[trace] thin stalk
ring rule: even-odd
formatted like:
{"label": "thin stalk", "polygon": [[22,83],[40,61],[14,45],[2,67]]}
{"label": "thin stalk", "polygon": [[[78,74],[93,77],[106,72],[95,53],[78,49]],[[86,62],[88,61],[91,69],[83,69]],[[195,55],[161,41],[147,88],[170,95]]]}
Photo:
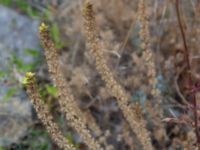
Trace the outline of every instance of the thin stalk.
{"label": "thin stalk", "polygon": [[[186,36],[184,30],[183,24],[181,18],[180,8],[180,4],[179,0],[176,0],[176,12],[179,26],[181,33],[182,38],[184,46],[185,53],[184,55],[184,59],[186,62],[188,73],[188,78],[189,88],[191,89],[193,84],[191,72],[191,68],[189,55],[189,51],[188,46],[186,40]],[[197,141],[198,149],[200,150],[200,139],[198,127],[198,119],[197,108],[196,93],[192,93],[192,95],[190,96],[192,96],[191,100],[194,108],[193,111],[195,126],[195,130]]]}

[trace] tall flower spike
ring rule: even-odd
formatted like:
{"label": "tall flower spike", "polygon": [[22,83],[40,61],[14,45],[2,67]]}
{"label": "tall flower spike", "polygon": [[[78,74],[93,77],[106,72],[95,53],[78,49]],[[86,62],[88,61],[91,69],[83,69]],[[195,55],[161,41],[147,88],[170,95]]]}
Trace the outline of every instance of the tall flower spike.
{"label": "tall flower spike", "polygon": [[157,87],[158,79],[157,81],[156,73],[156,69],[154,56],[151,47],[151,42],[149,28],[149,19],[147,9],[145,4],[145,0],[139,0],[139,15],[138,15],[140,23],[141,28],[140,33],[140,38],[142,42],[141,45],[142,50],[143,48],[143,56],[142,56],[145,62],[145,64],[147,68],[147,73],[149,82],[149,86],[151,86],[151,94],[157,101],[156,100],[156,104],[154,107],[157,112],[157,117],[163,118],[163,111],[160,106],[161,104],[161,96],[160,91]]}
{"label": "tall flower spike", "polygon": [[36,111],[39,119],[40,119],[46,128],[51,137],[57,145],[61,148],[65,150],[76,150],[72,145],[68,143],[66,138],[64,137],[59,129],[58,125],[55,122],[54,124],[53,118],[48,109],[46,105],[42,102],[41,98],[37,89],[37,86],[35,82],[35,77],[34,73],[28,72],[25,77],[23,81],[24,81],[24,85],[26,86],[27,90],[27,92]]}
{"label": "tall flower spike", "polygon": [[92,4],[90,2],[86,1],[84,7],[83,13],[84,17],[84,24],[88,47],[89,45],[90,53],[94,56],[96,63],[96,68],[102,77],[106,84],[106,86],[116,98],[119,106],[131,128],[136,134],[142,145],[145,150],[153,150],[150,137],[148,132],[146,128],[146,124],[142,116],[141,107],[137,104],[136,103],[133,110],[129,104],[129,101],[130,97],[117,82],[114,78],[114,76],[106,64],[105,58],[98,38],[98,35],[96,27],[96,23]]}
{"label": "tall flower spike", "polygon": [[51,77],[56,85],[58,89],[59,98],[58,101],[60,105],[61,109],[61,111],[65,113],[65,118],[68,120],[70,125],[78,132],[80,136],[83,140],[88,146],[91,150],[103,150],[100,145],[100,142],[94,139],[91,134],[87,128],[87,124],[85,117],[81,111],[76,103],[74,96],[73,96],[69,86],[64,76],[60,65],[59,62],[58,50],[56,48],[54,43],[49,34],[48,30],[40,30],[40,38],[42,43],[45,50],[45,54],[49,70]]}

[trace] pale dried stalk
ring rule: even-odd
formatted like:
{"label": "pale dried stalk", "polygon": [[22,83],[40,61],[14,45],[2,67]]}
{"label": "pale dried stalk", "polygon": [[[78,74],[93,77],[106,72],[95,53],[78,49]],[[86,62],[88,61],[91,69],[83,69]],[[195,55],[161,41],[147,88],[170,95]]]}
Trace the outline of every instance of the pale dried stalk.
{"label": "pale dried stalk", "polygon": [[100,128],[96,123],[95,119],[92,115],[90,111],[86,111],[82,114],[87,118],[85,119],[89,121],[89,126],[94,132],[96,136],[100,136],[102,134],[102,130]]}
{"label": "pale dried stalk", "polygon": [[157,79],[156,74],[156,70],[155,61],[153,53],[151,49],[151,41],[149,29],[149,19],[147,9],[145,4],[145,0],[140,0],[139,3],[139,9],[138,7],[139,12],[138,15],[140,23],[141,28],[140,32],[141,46],[142,50],[143,48],[143,56],[142,56],[145,62],[145,64],[147,68],[147,73],[149,84],[150,87],[151,85],[151,94],[157,101],[156,100],[156,104],[154,107],[158,113],[156,114],[160,117],[163,118],[163,111],[160,106],[161,104],[161,95],[160,91],[157,87],[158,80]]}
{"label": "pale dried stalk", "polygon": [[33,78],[26,84],[27,90],[27,92],[30,97],[30,99],[37,113],[38,117],[42,122],[46,128],[51,137],[56,144],[61,148],[65,150],[77,150],[69,142],[68,144],[66,137],[64,137],[59,129],[58,125],[55,122],[54,124],[53,118],[49,111],[47,107],[42,101],[38,91],[37,88],[34,78]]}
{"label": "pale dried stalk", "polygon": [[65,113],[66,118],[69,122],[72,127],[80,134],[80,136],[90,149],[95,150],[104,150],[101,147],[99,142],[93,138],[86,126],[86,121],[85,117],[82,113],[77,104],[67,83],[63,74],[61,67],[59,63],[58,51],[56,48],[54,43],[50,37],[49,32],[46,30],[41,30],[40,33],[40,37],[45,50],[45,54],[50,74],[57,88],[58,88],[59,98],[58,102],[59,102],[61,109],[61,111]]}
{"label": "pale dried stalk", "polygon": [[86,0],[83,12],[84,14],[84,24],[87,40],[91,54],[93,55],[96,61],[96,68],[101,75],[106,84],[106,86],[116,98],[118,103],[118,104],[131,128],[136,134],[142,145],[145,150],[153,150],[150,137],[147,129],[146,128],[146,124],[142,116],[142,112],[140,106],[136,103],[133,110],[129,104],[129,96],[117,82],[114,78],[114,76],[106,64],[105,58],[99,41],[97,32],[95,18],[92,6],[92,4],[87,1]]}

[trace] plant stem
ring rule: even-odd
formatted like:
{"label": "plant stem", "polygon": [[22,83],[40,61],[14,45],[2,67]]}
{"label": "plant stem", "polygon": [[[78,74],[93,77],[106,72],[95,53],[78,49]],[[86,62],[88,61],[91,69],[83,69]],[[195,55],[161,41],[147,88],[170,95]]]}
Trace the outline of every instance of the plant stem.
{"label": "plant stem", "polygon": [[[183,42],[185,51],[184,55],[184,59],[186,62],[188,73],[188,78],[189,88],[191,89],[193,84],[191,72],[191,68],[189,54],[188,46],[186,40],[186,36],[184,30],[183,24],[181,18],[180,7],[179,0],[176,0],[176,11],[179,27],[180,29]],[[195,130],[197,141],[198,149],[200,150],[200,139],[198,127],[198,119],[197,108],[196,93],[192,92],[191,99],[193,106],[194,110],[193,108],[193,112],[195,125]]]}

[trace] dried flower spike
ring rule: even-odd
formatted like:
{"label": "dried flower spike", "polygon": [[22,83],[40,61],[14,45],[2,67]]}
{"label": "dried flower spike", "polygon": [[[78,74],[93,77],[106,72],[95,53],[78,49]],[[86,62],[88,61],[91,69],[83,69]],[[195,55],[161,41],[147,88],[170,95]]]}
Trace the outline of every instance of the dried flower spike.
{"label": "dried flower spike", "polygon": [[124,90],[114,77],[113,73],[107,65],[106,62],[105,57],[102,50],[102,46],[100,44],[96,27],[96,22],[92,4],[90,2],[86,1],[84,7],[83,13],[84,17],[84,24],[87,41],[88,47],[89,45],[90,53],[94,56],[96,63],[96,68],[97,70],[100,74],[102,78],[105,82],[106,83],[106,87],[110,90],[113,96],[115,96],[119,106],[131,128],[136,134],[142,145],[144,149],[145,150],[153,150],[148,130],[146,128],[146,124],[141,112],[142,112],[140,106],[137,104],[135,104],[133,110],[129,104],[130,96]]}
{"label": "dried flower spike", "polygon": [[23,78],[23,82],[27,89],[27,92],[34,107],[37,113],[38,117],[44,125],[51,137],[54,141],[61,149],[68,150],[77,150],[74,148],[75,147],[66,141],[68,140],[64,137],[59,129],[58,125],[53,121],[53,117],[49,111],[47,106],[45,105],[41,99],[40,95],[38,91],[37,86],[35,82],[35,74],[31,72],[27,72],[24,79]]}
{"label": "dried flower spike", "polygon": [[65,113],[65,117],[68,121],[71,126],[78,132],[80,136],[83,140],[88,146],[91,150],[103,150],[99,141],[93,137],[89,130],[88,129],[87,125],[91,125],[86,121],[85,117],[78,106],[69,86],[68,82],[66,80],[62,71],[62,69],[59,63],[59,59],[58,50],[55,45],[55,44],[52,39],[49,32],[46,29],[41,31],[43,32],[40,32],[40,38],[44,48],[48,67],[51,76],[55,84],[58,89],[58,93],[60,98],[58,100],[59,103],[61,108],[61,111]]}

